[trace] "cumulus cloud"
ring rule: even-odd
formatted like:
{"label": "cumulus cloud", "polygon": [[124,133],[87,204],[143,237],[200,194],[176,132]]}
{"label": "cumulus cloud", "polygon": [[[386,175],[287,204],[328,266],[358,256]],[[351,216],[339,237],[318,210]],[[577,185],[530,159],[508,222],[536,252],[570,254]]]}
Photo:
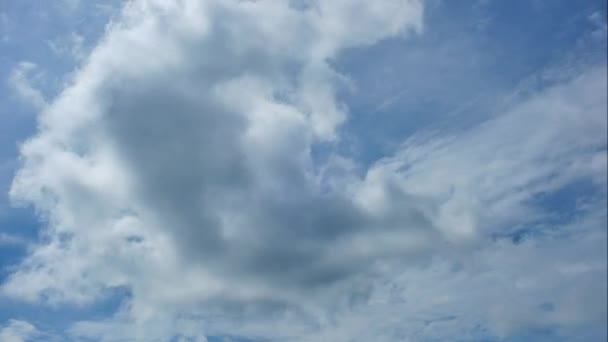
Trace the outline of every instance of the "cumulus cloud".
{"label": "cumulus cloud", "polygon": [[0,340],[7,342],[22,342],[27,341],[37,336],[38,332],[36,328],[31,324],[29,322],[17,320],[9,320],[8,324],[0,327]]}
{"label": "cumulus cloud", "polygon": [[[331,1],[327,2],[191,1],[174,2],[145,0],[129,2],[63,92],[39,116],[39,132],[21,147],[22,163],[11,188],[12,200],[33,204],[47,223],[43,239],[3,285],[2,294],[32,302],[88,304],[105,296],[117,287],[130,293],[114,316],[105,320],[77,322],[68,332],[74,337],[104,340],[165,340],[175,337],[205,340],[205,336],[233,334],[289,340],[404,340],[472,334],[479,325],[498,335],[509,335],[529,326],[562,326],[573,330],[605,316],[607,311],[591,298],[605,298],[605,284],[594,282],[605,274],[605,212],[595,199],[578,209],[581,218],[558,230],[571,239],[549,234],[535,241],[515,245],[496,236],[513,232],[510,227],[536,224],[546,213],[527,204],[540,194],[551,193],[579,179],[589,180],[600,189],[606,187],[606,66],[595,66],[530,96],[484,123],[447,137],[430,135],[409,138],[394,155],[381,159],[362,172],[358,162],[334,152],[326,163],[312,158],[312,147],[330,146],[341,139],[340,127],[349,117],[348,107],[336,97],[340,88],[348,85],[349,79],[332,68],[332,61],[345,49],[369,46],[389,37],[405,37],[422,29],[422,4],[416,1]],[[588,255],[572,255],[568,243],[588,251]],[[582,282],[593,297],[575,291]]]}

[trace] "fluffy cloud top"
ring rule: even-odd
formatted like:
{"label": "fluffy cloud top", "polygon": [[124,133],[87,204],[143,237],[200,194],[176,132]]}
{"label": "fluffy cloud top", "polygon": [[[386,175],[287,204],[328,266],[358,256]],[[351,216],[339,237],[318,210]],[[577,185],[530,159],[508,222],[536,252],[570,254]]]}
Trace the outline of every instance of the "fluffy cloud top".
{"label": "fluffy cloud top", "polygon": [[7,342],[23,342],[31,339],[40,334],[35,327],[29,323],[24,321],[14,320],[10,320],[6,326],[0,328],[0,340]]}
{"label": "fluffy cloud top", "polygon": [[[606,200],[606,64],[590,66],[518,101],[485,122],[449,135],[419,134],[406,141],[393,153],[367,167],[331,148],[341,139],[341,126],[349,117],[348,107],[336,95],[350,80],[333,68],[332,61],[344,50],[369,46],[389,37],[406,37],[422,30],[423,5],[417,1],[182,1],[138,0],[127,3],[71,82],[40,114],[38,133],[21,147],[22,165],[10,190],[13,200],[33,204],[47,223],[42,240],[2,287],[3,294],[33,302],[86,305],[121,287],[130,293],[117,313],[107,320],[78,322],[69,331],[72,337],[105,340],[166,340],[175,336],[204,340],[206,335],[240,335],[287,340],[380,341],[435,339],[472,335],[479,326],[493,335],[508,336],[530,327],[560,326],[565,334],[606,318],[606,272]],[[574,219],[545,228],[547,212],[533,201],[577,181],[590,182],[601,194],[577,205]],[[520,227],[538,227],[539,237],[516,244],[504,238]],[[330,157],[320,162],[312,156],[315,148],[327,149]],[[573,254],[571,245],[586,253]]]}

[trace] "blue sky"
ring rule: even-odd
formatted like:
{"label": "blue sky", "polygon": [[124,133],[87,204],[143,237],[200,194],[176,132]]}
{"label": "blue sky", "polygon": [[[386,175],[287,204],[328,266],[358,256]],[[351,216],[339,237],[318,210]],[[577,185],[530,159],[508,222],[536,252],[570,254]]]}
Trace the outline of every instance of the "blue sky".
{"label": "blue sky", "polygon": [[606,84],[606,1],[393,0],[382,2],[352,1],[184,1],[175,3],[158,0],[110,1],[0,1],[0,274],[0,341],[594,341],[607,339]]}

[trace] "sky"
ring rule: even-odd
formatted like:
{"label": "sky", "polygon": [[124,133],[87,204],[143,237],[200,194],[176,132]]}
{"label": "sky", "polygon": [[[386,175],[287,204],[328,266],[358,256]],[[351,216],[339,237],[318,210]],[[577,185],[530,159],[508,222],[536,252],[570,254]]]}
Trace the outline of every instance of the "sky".
{"label": "sky", "polygon": [[197,342],[328,341],[460,341],[465,342],[598,341],[607,340],[607,6],[604,0],[524,0],[385,0],[282,0],[110,0],[0,1],[0,341],[145,341]]}

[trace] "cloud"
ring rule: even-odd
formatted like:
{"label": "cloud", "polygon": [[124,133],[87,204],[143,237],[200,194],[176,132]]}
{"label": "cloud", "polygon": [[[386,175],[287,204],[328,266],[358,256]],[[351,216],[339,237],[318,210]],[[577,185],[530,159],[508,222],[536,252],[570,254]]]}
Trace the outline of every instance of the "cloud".
{"label": "cloud", "polygon": [[0,233],[0,247],[6,245],[24,245],[28,242],[27,241],[20,237],[5,233]]}
{"label": "cloud", "polygon": [[436,137],[415,136],[406,141],[395,156],[380,161],[368,171],[365,182],[371,185],[371,190],[364,186],[361,191],[375,191],[378,183],[398,189],[377,193],[368,202],[375,207],[380,203],[391,203],[390,194],[400,192],[415,194],[423,198],[435,197],[435,203],[443,203],[437,208],[434,217],[447,234],[456,238],[473,234],[477,227],[488,229],[500,229],[505,227],[505,222],[495,221],[514,219],[521,222],[523,217],[535,218],[528,210],[531,206],[527,201],[536,194],[552,192],[579,178],[587,177],[595,180],[599,188],[605,184],[606,142],[606,103],[604,93],[606,89],[606,66],[591,68],[565,82],[556,84],[529,98],[517,101],[506,112],[461,133],[450,136],[443,135]]}
{"label": "cloud", "polygon": [[27,321],[14,319],[9,319],[4,326],[0,325],[0,340],[4,342],[18,342],[41,341],[48,341],[50,342],[63,341],[62,337],[53,333],[41,330],[33,324]]}
{"label": "cloud", "polygon": [[[533,242],[514,244],[498,237],[514,233],[512,227],[539,225],[550,214],[530,204],[541,194],[550,194],[577,180],[588,180],[600,189],[606,187],[606,65],[594,66],[525,97],[481,124],[448,135],[421,134],[405,141],[395,154],[366,167],[330,148],[341,139],[341,125],[349,118],[349,110],[336,94],[350,82],[331,65],[342,50],[368,46],[391,37],[406,37],[422,30],[423,5],[416,1],[309,1],[300,3],[243,1],[140,1],[127,2],[120,19],[113,22],[67,88],[40,113],[38,133],[21,146],[22,164],[11,187],[12,200],[32,204],[48,224],[42,240],[3,285],[1,294],[36,303],[88,305],[119,287],[130,293],[112,318],[74,323],[69,332],[73,338],[91,338],[104,341],[190,339],[227,334],[288,340],[413,340],[472,334],[481,326],[491,335],[509,336],[528,327],[560,326],[571,332],[606,316],[606,310],[589,298],[605,298],[605,241],[605,200],[593,198],[576,209],[581,218],[555,228],[564,235],[545,234]],[[316,161],[311,150],[326,145],[332,157],[326,162]],[[587,294],[575,291],[583,283]]]}
{"label": "cloud", "polygon": [[85,49],[85,40],[83,36],[73,31],[70,35],[66,36],[59,37],[55,39],[48,42],[48,47],[52,50],[54,54],[61,58],[61,57],[65,57],[73,59],[77,61],[83,60],[86,54]]}
{"label": "cloud", "polygon": [[13,320],[9,320],[8,324],[0,327],[0,340],[7,342],[22,342],[27,341],[34,337],[38,335],[37,329],[31,324],[25,321]]}
{"label": "cloud", "polygon": [[[32,85],[32,81],[31,74],[37,69],[37,65],[33,63],[25,61],[18,64],[18,66],[13,69],[8,80],[9,85],[17,94],[22,100],[31,105],[37,109],[43,109],[46,105],[46,101],[42,93]],[[34,75],[34,79],[42,77],[42,74],[39,73]]]}
{"label": "cloud", "polygon": [[13,28],[14,23],[12,21],[9,17],[5,12],[0,12],[0,31],[1,29],[0,38],[0,42],[4,44],[10,41],[11,39],[11,31]]}

